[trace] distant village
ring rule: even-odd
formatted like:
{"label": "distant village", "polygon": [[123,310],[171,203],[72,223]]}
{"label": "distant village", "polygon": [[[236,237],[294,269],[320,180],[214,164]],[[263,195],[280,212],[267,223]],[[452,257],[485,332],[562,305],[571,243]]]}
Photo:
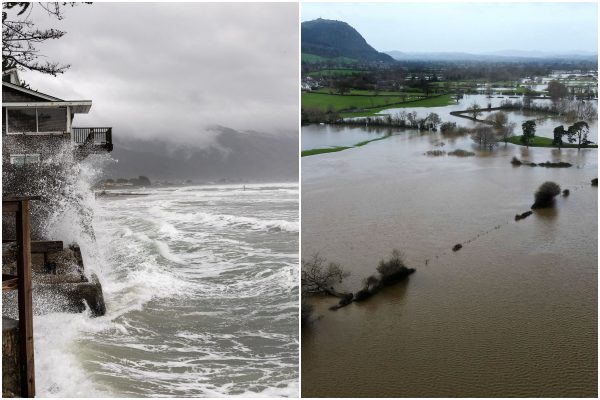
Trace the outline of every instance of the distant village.
{"label": "distant village", "polygon": [[93,188],[95,190],[105,190],[129,188],[144,188],[152,186],[157,187],[182,186],[187,185],[233,184],[240,183],[240,184],[251,183],[250,181],[243,179],[234,179],[222,178],[214,181],[198,180],[187,179],[185,180],[159,180],[151,181],[147,176],[139,176],[132,178],[109,178],[100,180]]}

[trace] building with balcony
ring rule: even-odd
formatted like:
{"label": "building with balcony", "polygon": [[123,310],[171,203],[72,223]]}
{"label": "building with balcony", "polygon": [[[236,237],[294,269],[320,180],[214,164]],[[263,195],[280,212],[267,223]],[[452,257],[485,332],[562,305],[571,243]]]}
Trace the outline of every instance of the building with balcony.
{"label": "building with balcony", "polygon": [[[73,122],[78,114],[86,114],[91,110],[92,100],[65,100],[27,88],[20,81],[17,70],[2,71],[2,197],[38,196],[41,200],[34,203],[31,210],[32,222],[32,238],[39,240],[44,238],[44,228],[49,216],[65,202],[61,200],[65,193],[65,188],[72,184],[78,164],[88,156],[112,151],[112,128],[100,127],[74,127]],[[8,226],[3,215],[3,234],[11,234],[11,223]]]}
{"label": "building with balcony", "polygon": [[92,100],[63,100],[50,95],[35,91],[24,87],[20,81],[16,69],[3,72],[2,89],[2,155],[3,165],[20,165],[43,162],[47,158],[55,154],[58,148],[71,141],[77,159],[81,159],[92,153],[112,152],[112,128],[97,127],[91,128],[82,128],[73,126],[74,117],[78,114],[88,114],[92,105]]}

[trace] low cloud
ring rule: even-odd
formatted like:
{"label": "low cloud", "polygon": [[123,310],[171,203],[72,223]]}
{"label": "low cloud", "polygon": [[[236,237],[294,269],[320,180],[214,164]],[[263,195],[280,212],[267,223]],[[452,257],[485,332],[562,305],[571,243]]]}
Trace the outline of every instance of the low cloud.
{"label": "low cloud", "polygon": [[188,3],[97,3],[65,8],[64,19],[60,21],[52,20],[38,8],[32,14],[32,19],[43,26],[52,26],[68,32],[63,38],[44,44],[40,51],[50,60],[73,65],[66,73],[55,78],[31,72],[22,73],[22,77],[35,89],[69,100],[91,99],[94,103],[90,114],[76,116],[75,126],[113,126],[116,140],[166,140],[172,143],[202,147],[212,143],[215,135],[210,126],[221,125],[244,131],[252,130],[276,134],[297,131],[298,117],[298,5],[293,3],[236,4]]}

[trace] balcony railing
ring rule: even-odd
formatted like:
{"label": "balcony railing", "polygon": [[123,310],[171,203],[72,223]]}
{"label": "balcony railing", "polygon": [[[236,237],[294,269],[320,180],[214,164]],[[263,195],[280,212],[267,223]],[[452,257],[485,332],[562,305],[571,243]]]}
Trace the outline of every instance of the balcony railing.
{"label": "balcony railing", "polygon": [[101,146],[107,150],[111,152],[113,147],[112,140],[112,127],[90,128],[72,127],[72,136],[75,144],[80,145],[88,145]]}

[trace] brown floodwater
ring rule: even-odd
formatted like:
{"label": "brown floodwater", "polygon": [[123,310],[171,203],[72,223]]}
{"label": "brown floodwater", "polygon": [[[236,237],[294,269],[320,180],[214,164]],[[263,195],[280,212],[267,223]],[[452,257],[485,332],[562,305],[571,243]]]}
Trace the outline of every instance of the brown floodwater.
{"label": "brown floodwater", "polygon": [[[337,302],[332,298],[312,298],[316,308],[314,321],[302,331],[302,395],[306,397],[385,396],[404,397],[469,396],[530,397],[545,396],[597,397],[597,347],[598,195],[590,180],[598,176],[597,150],[530,148],[501,144],[494,152],[479,151],[468,137],[449,139],[433,134],[395,131],[393,136],[358,148],[302,158],[302,256],[306,258],[317,252],[330,261],[339,262],[350,274],[341,288],[353,291],[360,289],[362,279],[374,273],[379,260],[396,248],[404,252],[408,265],[417,269],[407,282],[388,288],[367,301],[332,312],[327,308]],[[515,223],[514,215],[529,210],[537,187],[548,179],[571,191],[570,197],[557,197],[554,209],[536,211],[532,216]],[[319,135],[343,134],[358,135],[361,129],[309,125],[302,130],[302,139],[317,142]],[[572,168],[513,167],[509,162],[513,156],[535,162],[562,160],[574,164]],[[426,156],[428,149],[450,151],[459,148],[477,152],[476,157]],[[464,244],[460,252],[451,251],[456,243]]]}

